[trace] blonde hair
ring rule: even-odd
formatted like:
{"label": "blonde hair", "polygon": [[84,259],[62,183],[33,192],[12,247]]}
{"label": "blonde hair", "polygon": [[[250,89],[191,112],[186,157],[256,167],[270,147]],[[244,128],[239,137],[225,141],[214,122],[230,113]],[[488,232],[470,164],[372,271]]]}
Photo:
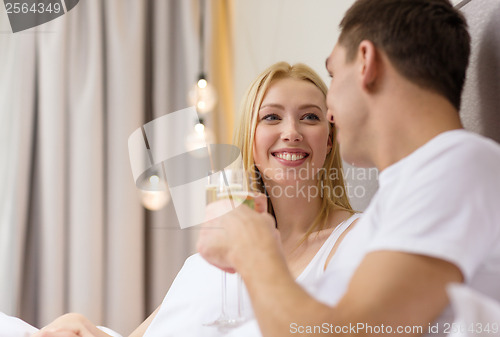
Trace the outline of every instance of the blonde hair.
{"label": "blonde hair", "polygon": [[[260,174],[254,163],[253,152],[253,147],[258,118],[258,113],[265,95],[273,80],[291,78],[310,82],[320,89],[326,100],[327,87],[317,73],[305,64],[298,63],[293,66],[285,62],[280,62],[274,64],[261,73],[252,83],[248,89],[242,101],[234,136],[234,144],[241,150],[244,167],[249,171],[251,182],[257,182],[256,189],[262,193],[266,193],[265,187]],[[347,196],[344,182],[341,159],[339,154],[335,128],[330,123],[330,128],[333,147],[326,157],[322,168],[319,172],[318,181],[318,186],[323,192],[321,196],[322,201],[321,210],[305,235],[304,240],[313,232],[324,228],[329,214],[332,208],[344,210],[354,213]],[[274,217],[274,213],[270,199],[268,199],[268,210]],[[328,177],[328,173],[333,169],[337,170],[334,177]],[[336,195],[339,186],[342,190],[341,196]]]}

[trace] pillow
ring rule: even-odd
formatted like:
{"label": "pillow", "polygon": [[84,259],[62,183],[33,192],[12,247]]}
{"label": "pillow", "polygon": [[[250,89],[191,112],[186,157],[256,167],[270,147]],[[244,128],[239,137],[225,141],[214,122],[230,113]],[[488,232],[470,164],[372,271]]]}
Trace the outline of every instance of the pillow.
{"label": "pillow", "polygon": [[448,337],[485,337],[500,336],[500,303],[462,284],[450,284],[447,288],[447,290],[455,316],[455,321],[449,327],[449,332]]}

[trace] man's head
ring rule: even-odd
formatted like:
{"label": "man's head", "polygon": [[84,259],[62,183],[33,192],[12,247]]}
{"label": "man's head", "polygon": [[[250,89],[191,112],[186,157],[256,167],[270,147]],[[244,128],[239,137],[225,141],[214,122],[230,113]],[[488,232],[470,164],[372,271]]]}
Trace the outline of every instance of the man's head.
{"label": "man's head", "polygon": [[[450,5],[449,0],[357,0],[346,13],[340,25],[341,33],[339,40],[326,62],[326,67],[332,78],[327,97],[328,119],[335,123],[342,156],[344,160],[357,166],[376,166],[381,168],[398,159],[396,153],[406,154],[431,136],[444,130],[461,126],[457,112],[459,107],[470,51],[470,39],[464,17]],[[387,151],[388,146],[397,146],[401,149]],[[388,152],[394,153],[394,158],[386,156]]]}
{"label": "man's head", "polygon": [[447,98],[458,111],[470,52],[470,37],[467,31],[467,25],[463,16],[452,6],[448,0],[357,0],[346,13],[340,25],[341,33],[338,43],[346,49],[346,61],[351,62],[357,55],[359,44],[364,40],[368,40],[385,53],[397,71],[413,83],[436,92]]}

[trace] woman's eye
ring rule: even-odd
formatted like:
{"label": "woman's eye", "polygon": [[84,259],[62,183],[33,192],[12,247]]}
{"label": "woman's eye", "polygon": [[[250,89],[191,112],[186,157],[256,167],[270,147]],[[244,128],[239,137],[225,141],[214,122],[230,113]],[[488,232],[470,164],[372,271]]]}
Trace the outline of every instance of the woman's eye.
{"label": "woman's eye", "polygon": [[306,113],[303,117],[304,120],[308,120],[319,121],[320,119],[320,118],[317,114],[313,113],[308,113],[307,115]]}
{"label": "woman's eye", "polygon": [[269,114],[265,115],[262,119],[264,121],[276,121],[282,119],[276,114]]}

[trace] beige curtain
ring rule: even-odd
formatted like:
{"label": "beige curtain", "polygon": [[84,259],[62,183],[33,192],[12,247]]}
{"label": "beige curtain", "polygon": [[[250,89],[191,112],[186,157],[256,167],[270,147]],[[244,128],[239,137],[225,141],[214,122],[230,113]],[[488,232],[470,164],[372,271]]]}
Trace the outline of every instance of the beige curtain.
{"label": "beige curtain", "polygon": [[219,100],[217,108],[214,112],[214,130],[217,136],[217,142],[229,144],[232,143],[232,131],[234,128],[234,118],[236,113],[234,109],[233,48],[232,37],[233,25],[232,21],[234,6],[233,1],[229,0],[210,0],[211,8],[211,20],[212,42],[211,49],[210,62],[213,83],[218,93]]}
{"label": "beige curtain", "polygon": [[131,332],[160,302],[185,258],[193,252],[193,231],[179,230],[172,204],[157,213],[145,211],[141,205],[130,169],[127,144],[128,136],[149,119],[186,107],[186,93],[196,77],[197,43],[192,12],[198,2],[179,0],[84,0],[62,17],[33,29],[12,34],[5,11],[0,11],[0,189],[0,311],[19,317],[40,328],[60,315],[71,311],[83,313],[97,324],[108,326],[125,335]]}
{"label": "beige curtain", "polygon": [[[22,257],[25,249],[28,216],[27,212],[31,174],[30,164],[32,159],[31,149],[33,141],[33,128],[34,124],[33,103],[36,97],[33,88],[35,77],[35,39],[33,34],[20,34],[13,38],[5,11],[0,10],[0,182],[0,310],[7,312],[14,312],[18,305],[19,299],[23,285],[22,271],[24,262]],[[20,111],[25,112],[21,114],[13,113]]]}

